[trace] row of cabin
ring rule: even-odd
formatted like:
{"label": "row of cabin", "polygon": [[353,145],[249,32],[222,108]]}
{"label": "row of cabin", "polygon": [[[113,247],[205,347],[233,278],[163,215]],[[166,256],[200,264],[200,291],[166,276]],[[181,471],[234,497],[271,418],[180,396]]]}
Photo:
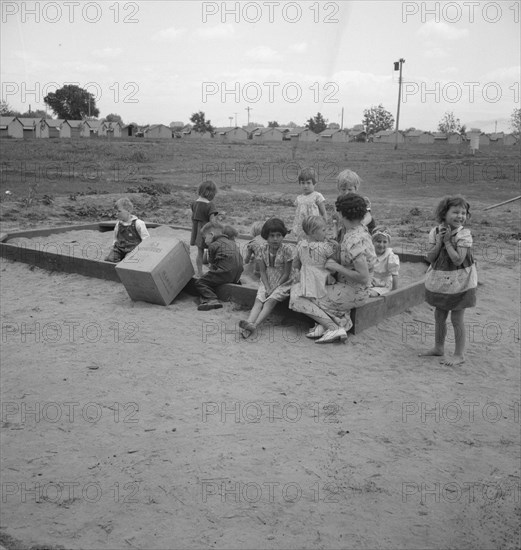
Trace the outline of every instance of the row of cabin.
{"label": "row of cabin", "polygon": [[[407,143],[427,144],[440,143],[458,144],[468,140],[465,136],[455,133],[428,132],[419,130],[397,133],[393,130],[382,131],[368,135],[359,125],[350,130],[327,129],[318,134],[305,127],[287,128],[283,127],[255,128],[228,127],[215,129],[213,133],[200,133],[188,128],[176,133],[169,126],[158,124],[140,127],[134,124],[123,126],[118,122],[110,122],[94,120],[61,120],[34,118],[0,117],[0,137],[7,137],[28,139],[33,138],[51,138],[130,137],[142,137],[146,139],[171,139],[176,136],[185,139],[216,139],[222,142],[233,142],[251,140],[258,142],[288,141],[345,143],[371,141],[375,143]],[[518,142],[514,134],[506,134],[501,132],[489,134],[481,133],[478,145],[483,146],[492,144],[505,145],[513,145]]]}
{"label": "row of cabin", "polygon": [[85,138],[101,136],[108,137],[122,137],[122,125],[118,122],[110,122],[94,120],[69,120],[53,119],[6,117],[0,117],[0,137],[7,137],[28,139],[37,138]]}

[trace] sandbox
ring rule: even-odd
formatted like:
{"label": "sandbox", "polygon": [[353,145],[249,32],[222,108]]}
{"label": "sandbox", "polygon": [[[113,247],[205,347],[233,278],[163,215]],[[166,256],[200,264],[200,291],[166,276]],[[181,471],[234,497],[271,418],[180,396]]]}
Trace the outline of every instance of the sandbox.
{"label": "sandbox", "polygon": [[[33,265],[53,271],[75,273],[85,276],[120,282],[114,264],[103,260],[111,247],[115,221],[15,232],[2,235],[0,245],[0,257]],[[351,311],[353,324],[352,332],[356,334],[386,318],[397,314],[424,301],[424,275],[427,267],[423,256],[412,254],[398,254],[401,260],[400,279],[400,288],[382,297],[372,298],[362,306]],[[241,281],[242,285],[227,284],[222,286],[218,293],[221,300],[234,302],[250,308],[254,301],[258,283],[250,274],[251,270],[246,269]],[[152,237],[167,234],[189,242],[190,230],[184,227],[146,223]],[[247,242],[251,237],[241,234],[236,241],[243,252]],[[191,248],[192,261],[195,261],[195,247]]]}

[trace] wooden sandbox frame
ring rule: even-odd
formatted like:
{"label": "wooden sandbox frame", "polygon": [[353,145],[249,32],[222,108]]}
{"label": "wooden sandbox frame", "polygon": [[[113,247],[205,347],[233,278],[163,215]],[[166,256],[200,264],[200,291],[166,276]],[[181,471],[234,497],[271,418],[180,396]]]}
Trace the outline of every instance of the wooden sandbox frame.
{"label": "wooden sandbox frame", "polygon": [[[39,237],[79,230],[94,230],[105,232],[114,230],[115,221],[103,222],[14,232],[0,235],[0,257],[29,264],[52,271],[71,273],[112,281],[120,282],[114,263],[71,255],[66,255],[51,251],[31,249],[7,242],[13,238],[28,238]],[[376,325],[382,320],[400,313],[411,307],[421,304],[424,300],[424,278],[391,292],[384,296],[370,299],[367,303],[351,311],[353,326],[351,332],[357,334],[369,327]],[[227,284],[219,288],[218,295],[222,301],[231,301],[250,308],[253,304],[257,290],[255,286]],[[425,263],[424,255],[397,253],[402,262]],[[170,228],[190,232],[190,228],[168,225]],[[155,228],[166,224],[147,223],[147,228]],[[240,240],[250,240],[251,236],[239,235]]]}

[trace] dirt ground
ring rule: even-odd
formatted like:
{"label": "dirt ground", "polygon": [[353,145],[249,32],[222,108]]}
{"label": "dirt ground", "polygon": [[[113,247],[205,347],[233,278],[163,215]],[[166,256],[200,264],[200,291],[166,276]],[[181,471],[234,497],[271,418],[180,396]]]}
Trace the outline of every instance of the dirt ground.
{"label": "dirt ground", "polygon": [[[108,145],[98,140],[38,140],[32,144],[6,140],[0,194],[0,232],[109,220],[115,196],[129,195],[145,221],[187,226],[194,189],[202,178],[213,177],[220,188],[216,199],[225,220],[243,232],[256,220],[278,215],[290,225],[298,188],[292,176],[295,162],[321,168],[320,187],[331,210],[336,194],[335,175],[347,166],[359,172],[377,220],[392,228],[394,251],[422,253],[436,203],[444,194],[462,192],[471,203],[471,224],[480,281],[477,307],[466,311],[467,361],[459,367],[442,366],[436,358],[418,358],[418,352],[433,345],[433,311],[425,302],[348,339],[347,344],[315,345],[288,316],[276,314],[256,339],[241,339],[236,323],[248,313],[230,302],[221,310],[198,312],[193,297],[183,294],[167,307],[131,301],[122,284],[54,272],[0,259],[1,343],[1,488],[0,544],[9,550],[78,549],[394,549],[518,549],[520,545],[520,474],[519,221],[521,200],[486,212],[484,208],[519,194],[519,151],[489,147],[471,158],[465,149],[423,146],[403,148],[350,144],[347,149],[319,145],[294,149],[287,143],[264,146],[213,144],[124,142]],[[261,172],[260,182],[246,180],[246,171],[253,163]],[[447,354],[453,353],[453,337],[449,326]],[[103,234],[101,248],[110,245],[110,234]],[[95,245],[88,254],[100,254]]]}
{"label": "dirt ground", "polygon": [[455,368],[441,366],[436,358],[418,358],[418,351],[433,343],[433,313],[427,303],[387,320],[341,344],[319,346],[304,338],[301,330],[276,316],[253,342],[239,338],[236,322],[247,314],[231,303],[214,312],[197,312],[193,298],[183,294],[167,308],[130,300],[122,284],[45,271],[5,260],[1,261],[2,339],[2,540],[6,548],[163,549],[170,548],[490,548],[513,549],[519,547],[519,255],[515,251],[501,263],[480,261],[479,305],[466,313],[469,340],[466,364]]}

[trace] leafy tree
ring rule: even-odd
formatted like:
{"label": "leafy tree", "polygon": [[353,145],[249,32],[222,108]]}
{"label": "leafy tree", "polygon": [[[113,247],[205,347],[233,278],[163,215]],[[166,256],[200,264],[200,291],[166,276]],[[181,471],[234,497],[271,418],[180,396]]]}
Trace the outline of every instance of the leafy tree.
{"label": "leafy tree", "polygon": [[367,130],[368,134],[376,133],[380,131],[388,130],[392,130],[394,126],[394,119],[391,113],[384,108],[382,104],[377,105],[379,106],[373,106],[369,109],[365,109],[363,113],[364,116],[362,121]]}
{"label": "leafy tree", "polygon": [[328,124],[328,129],[340,129],[340,125],[337,123],[336,123],[333,122]]}
{"label": "leafy tree", "polygon": [[327,122],[319,111],[316,116],[312,118],[308,119],[305,126],[315,133],[320,133],[327,128]]}
{"label": "leafy tree", "polygon": [[81,120],[87,117],[97,117],[99,114],[99,110],[96,106],[95,98],[90,92],[75,85],[66,85],[52,93],[47,94],[43,101],[51,108],[58,118],[72,120]]}
{"label": "leafy tree", "polygon": [[295,123],[296,122],[291,121],[289,122],[288,122],[285,126],[289,128],[295,128],[299,126]]}
{"label": "leafy tree", "polygon": [[269,121],[268,123],[268,127],[279,127],[279,123],[276,121]]}
{"label": "leafy tree", "polygon": [[38,110],[34,111],[28,111],[20,115],[19,114],[19,118],[35,118],[52,119],[52,116],[51,116],[43,110]]}
{"label": "leafy tree", "polygon": [[121,116],[117,114],[111,113],[105,117],[105,121],[108,122],[118,122],[123,126],[124,124]]}
{"label": "leafy tree", "polygon": [[203,134],[207,132],[214,133],[214,128],[211,124],[211,120],[205,121],[205,113],[201,111],[197,113],[193,113],[189,120],[193,123],[192,129],[195,131]]}
{"label": "leafy tree", "polygon": [[20,116],[20,112],[13,110],[9,104],[4,100],[0,100],[0,116]]}
{"label": "leafy tree", "polygon": [[514,135],[519,138],[519,137],[521,133],[521,108],[514,108],[513,113],[512,111],[510,122],[510,126],[512,129]]}
{"label": "leafy tree", "polygon": [[446,112],[441,119],[438,124],[438,131],[445,133],[465,133],[465,126],[462,126],[459,119],[455,117],[454,112]]}

